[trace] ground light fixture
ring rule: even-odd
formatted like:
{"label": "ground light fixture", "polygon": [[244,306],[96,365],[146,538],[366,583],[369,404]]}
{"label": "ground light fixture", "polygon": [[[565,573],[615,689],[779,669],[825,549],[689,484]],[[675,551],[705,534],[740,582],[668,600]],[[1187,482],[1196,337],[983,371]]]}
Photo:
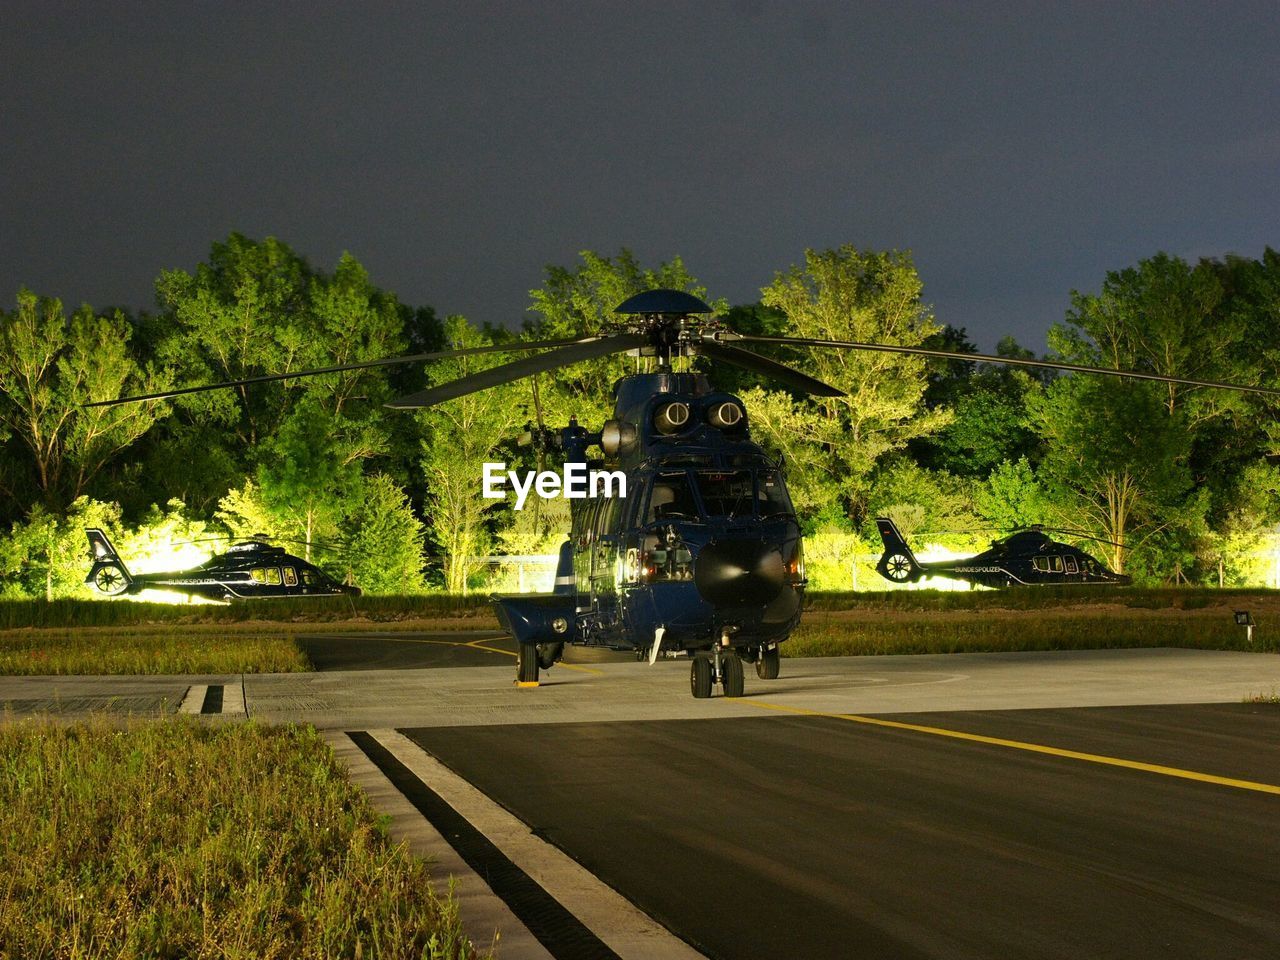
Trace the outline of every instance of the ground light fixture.
{"label": "ground light fixture", "polygon": [[1253,641],[1253,632],[1256,624],[1249,611],[1237,611],[1234,613],[1235,623],[1246,628],[1246,640],[1250,645]]}

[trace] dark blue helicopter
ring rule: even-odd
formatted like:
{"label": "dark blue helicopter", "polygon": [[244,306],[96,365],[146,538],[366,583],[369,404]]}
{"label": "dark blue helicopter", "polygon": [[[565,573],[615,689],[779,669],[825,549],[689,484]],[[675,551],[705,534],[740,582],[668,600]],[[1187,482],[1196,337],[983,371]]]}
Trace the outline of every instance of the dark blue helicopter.
{"label": "dark blue helicopter", "polygon": [[988,587],[1005,587],[1019,585],[1126,585],[1132,582],[1130,576],[1114,573],[1088,553],[1076,547],[1050,539],[1042,526],[1036,525],[993,542],[989,549],[975,556],[935,562],[919,562],[890,518],[877,518],[876,523],[885,547],[876,567],[881,576],[895,583],[912,583],[935,576],[960,580]]}
{"label": "dark blue helicopter", "polygon": [[84,583],[92,583],[99,592],[109,596],[135,595],[149,589],[165,590],[220,601],[293,597],[348,595],[360,596],[360,588],[341,584],[312,564],[273,545],[262,534],[233,544],[224,552],[191,569],[169,572],[131,573],[103,530],[89,527],[86,531],[92,565]]}
{"label": "dark blue helicopter", "polygon": [[[536,441],[556,451],[565,465],[608,466],[627,477],[627,496],[573,500],[571,535],[561,550],[553,594],[495,597],[500,619],[518,642],[517,683],[536,686],[540,672],[560,660],[566,643],[635,651],[653,662],[661,653],[690,655],[692,695],[709,698],[717,681],[730,698],[744,694],[743,661],[753,662],[762,680],[779,676],[779,646],[798,625],[806,580],[799,524],[790,504],[781,466],[751,439],[747,412],[738,397],[712,389],[703,374],[674,370],[675,358],[699,356],[754,372],[799,394],[842,396],[842,391],[793,368],[737,346],[733,342],[883,352],[1061,370],[1279,395],[1280,390],[1054,362],[883,344],[738,334],[717,322],[699,319],[713,311],[703,300],[679,290],[649,290],[616,307],[620,320],[598,333],[568,340],[505,343],[274,374],[88,404],[92,407],[155,400],[214,389],[484,353],[541,352],[395,400],[387,406],[403,410],[425,407],[568,365],[622,352],[653,359],[656,371],[623,377],[615,386],[615,415],[595,433],[573,422],[558,431],[538,426]],[[587,459],[593,446],[603,457]]]}

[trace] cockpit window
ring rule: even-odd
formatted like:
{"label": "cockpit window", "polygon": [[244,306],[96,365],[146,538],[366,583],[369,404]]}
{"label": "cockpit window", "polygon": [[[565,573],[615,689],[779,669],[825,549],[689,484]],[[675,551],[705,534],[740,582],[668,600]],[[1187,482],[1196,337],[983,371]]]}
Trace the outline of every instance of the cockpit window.
{"label": "cockpit window", "polygon": [[762,517],[794,514],[785,486],[778,472],[771,470],[765,471],[761,470],[758,475],[757,504]]}
{"label": "cockpit window", "polygon": [[666,473],[655,476],[652,484],[646,518],[646,522],[656,522],[671,518],[699,519],[699,512],[694,499],[687,474],[682,471],[678,473]]}
{"label": "cockpit window", "polygon": [[753,515],[754,489],[752,472],[748,470],[728,471],[700,471],[695,474],[699,493],[708,516],[717,517]]}

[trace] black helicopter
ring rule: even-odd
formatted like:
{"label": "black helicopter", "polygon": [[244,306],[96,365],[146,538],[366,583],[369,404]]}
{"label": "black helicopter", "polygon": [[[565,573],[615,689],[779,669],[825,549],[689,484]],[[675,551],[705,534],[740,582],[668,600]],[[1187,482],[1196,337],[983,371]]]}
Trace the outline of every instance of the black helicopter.
{"label": "black helicopter", "polygon": [[[500,618],[518,642],[517,683],[530,686],[561,657],[566,643],[631,650],[653,662],[663,653],[690,655],[692,695],[709,698],[717,681],[730,698],[744,694],[744,661],[754,662],[759,678],[774,679],[779,673],[779,646],[798,625],[806,582],[800,529],[787,493],[782,467],[751,439],[747,412],[738,397],[713,390],[704,374],[674,371],[675,358],[698,356],[760,374],[800,394],[843,396],[843,392],[791,367],[732,344],[749,343],[884,352],[1062,370],[1280,395],[1280,390],[1038,360],[856,342],[737,334],[717,321],[698,319],[713,312],[701,299],[681,291],[659,289],[637,294],[614,309],[621,319],[595,335],[557,341],[513,342],[253,377],[89,404],[95,406],[166,399],[173,396],[320,374],[480,354],[545,351],[398,399],[387,405],[398,410],[425,407],[576,363],[623,352],[655,360],[656,371],[625,376],[615,386],[615,416],[593,432],[573,422],[558,431],[539,426],[535,436],[545,449],[555,449],[566,466],[610,467],[627,478],[627,497],[595,497],[572,502],[572,531],[561,551],[553,594],[494,597]],[[604,458],[588,461],[589,447],[598,447]]]}
{"label": "black helicopter", "polygon": [[919,562],[890,518],[877,518],[876,523],[884,544],[884,551],[875,568],[886,579],[896,583],[912,583],[935,576],[965,581],[988,587],[1061,584],[1122,586],[1131,583],[1130,576],[1114,573],[1093,557],[1077,547],[1051,539],[1039,524],[992,542],[990,549],[971,557],[932,562]]}
{"label": "black helicopter", "polygon": [[216,601],[345,595],[360,596],[359,588],[341,584],[313,565],[269,543],[264,534],[233,544],[224,552],[193,568],[184,571],[133,574],[128,570],[103,530],[89,527],[86,532],[92,566],[85,580],[107,596],[134,595],[149,589],[172,591]]}

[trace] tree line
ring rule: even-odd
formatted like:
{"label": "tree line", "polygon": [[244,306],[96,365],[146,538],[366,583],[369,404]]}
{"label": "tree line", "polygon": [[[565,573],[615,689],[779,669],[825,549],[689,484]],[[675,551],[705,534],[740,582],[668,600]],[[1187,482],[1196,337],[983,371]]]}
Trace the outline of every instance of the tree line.
{"label": "tree line", "polygon": [[[632,357],[607,357],[412,413],[387,411],[386,400],[512,359],[499,353],[321,375],[113,407],[85,407],[88,401],[525,337],[559,339],[598,331],[626,296],[656,286],[708,294],[679,258],[647,267],[625,250],[611,257],[585,251],[576,265],[549,267],[520,332],[401,303],[348,254],[330,270],[318,269],[282,241],[231,235],[191,270],[164,270],[156,280],[154,311],[77,308],[24,289],[0,325],[0,596],[73,596],[83,591],[84,526],[104,526],[120,540],[122,555],[160,563],[173,544],[266,531],[295,545],[291,550],[373,592],[463,591],[486,578],[479,556],[552,552],[568,525],[564,503],[537,501],[522,513],[479,497],[481,463],[496,460],[533,467],[536,454],[515,442],[528,422],[600,424],[610,413],[613,381],[635,367]],[[706,367],[715,385],[743,395],[758,440],[784,458],[792,494],[808,535],[810,576],[819,587],[846,588],[853,558],[877,549],[873,518],[888,513],[908,537],[969,550],[1025,524],[1043,523],[1098,538],[1086,544],[1110,566],[1147,583],[1259,583],[1280,576],[1280,480],[1273,401],[1256,395],[881,353],[779,349],[774,355],[845,391],[841,398],[799,397],[743,371]],[[1162,253],[1106,275],[1096,293],[1073,293],[1069,311],[1050,331],[1047,355],[1065,362],[1280,387],[1280,255],[1268,248],[1260,258],[1185,260]],[[751,305],[708,301],[739,331],[973,351],[967,332],[935,321],[910,254],[845,247],[807,251],[803,262],[778,272]],[[1014,358],[1036,355],[1007,337],[997,352]]]}

